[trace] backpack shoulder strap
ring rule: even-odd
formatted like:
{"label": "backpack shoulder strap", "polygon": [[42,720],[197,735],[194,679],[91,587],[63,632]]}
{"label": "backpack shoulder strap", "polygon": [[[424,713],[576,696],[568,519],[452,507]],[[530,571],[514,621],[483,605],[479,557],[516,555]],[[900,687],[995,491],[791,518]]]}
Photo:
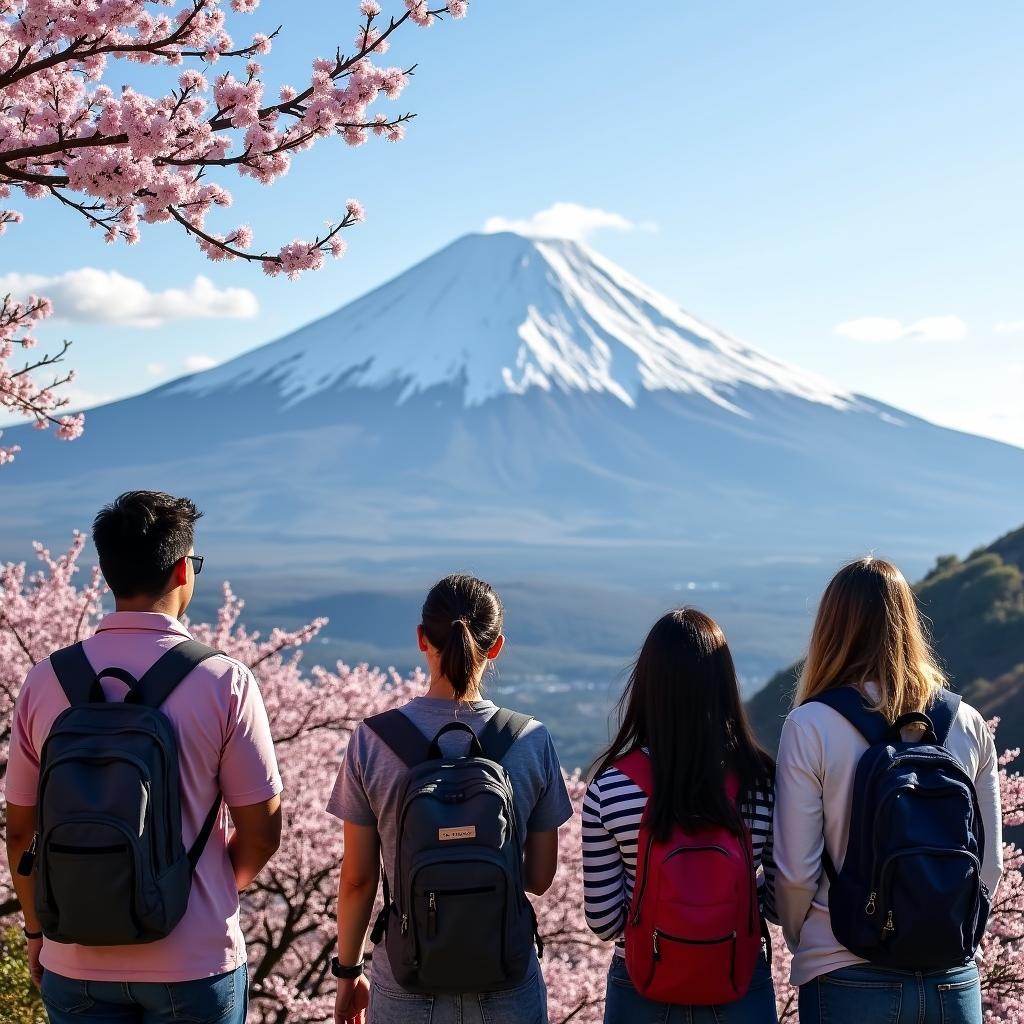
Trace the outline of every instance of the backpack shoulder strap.
{"label": "backpack shoulder strap", "polygon": [[959,709],[961,702],[961,696],[948,690],[944,689],[939,691],[926,713],[932,723],[933,730],[940,745],[945,745],[951,728]]}
{"label": "backpack shoulder strap", "polygon": [[812,697],[804,703],[821,703],[831,708],[841,715],[855,727],[869,744],[873,745],[883,742],[889,729],[889,724],[884,715],[870,708],[858,690],[851,686],[839,686]]}
{"label": "backpack shoulder strap", "polygon": [[653,792],[653,771],[649,757],[642,749],[637,749],[612,763],[614,767],[636,784],[649,799]]}
{"label": "backpack shoulder strap", "polygon": [[512,746],[532,720],[532,716],[519,713],[500,707],[483,728],[478,738],[485,755],[490,760],[501,763]]}
{"label": "backpack shoulder strap", "polygon": [[83,644],[80,642],[50,654],[50,661],[58,681],[72,707],[90,703],[103,703],[105,699],[97,674],[85,654]]}
{"label": "backpack shoulder strap", "polygon": [[420,764],[427,759],[430,741],[411,720],[399,709],[393,709],[364,719],[364,724],[374,732],[397,757],[410,769]]}
{"label": "backpack shoulder strap", "polygon": [[179,684],[199,665],[210,658],[222,653],[191,638],[166,651],[158,660],[141,678],[137,686],[126,698],[126,703],[135,703],[152,708],[158,708],[164,703]]}

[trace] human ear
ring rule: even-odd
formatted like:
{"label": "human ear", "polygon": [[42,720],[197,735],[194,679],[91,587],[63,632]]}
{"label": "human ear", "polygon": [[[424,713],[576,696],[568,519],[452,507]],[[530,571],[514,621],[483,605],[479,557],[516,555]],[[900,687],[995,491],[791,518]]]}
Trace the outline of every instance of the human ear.
{"label": "human ear", "polygon": [[498,657],[504,647],[505,639],[504,635],[499,635],[495,642],[487,653],[487,659],[493,661]]}

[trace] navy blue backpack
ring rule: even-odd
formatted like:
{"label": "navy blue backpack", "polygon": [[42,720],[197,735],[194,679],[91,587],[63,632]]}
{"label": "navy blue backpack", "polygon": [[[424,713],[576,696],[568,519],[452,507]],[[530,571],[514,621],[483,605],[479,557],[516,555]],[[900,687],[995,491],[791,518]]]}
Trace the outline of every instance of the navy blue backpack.
{"label": "navy blue backpack", "polygon": [[[943,690],[924,714],[908,713],[891,723],[867,704],[857,689],[844,686],[822,693],[809,701],[828,705],[849,721],[870,744],[856,770],[848,849],[840,871],[823,850],[823,867],[830,881],[829,904],[832,930],[837,940],[854,954],[880,967],[920,971],[952,969],[969,961],[982,939],[990,909],[990,895],[980,873],[984,854],[984,832],[974,783],[964,767],[944,745],[960,704],[960,697]],[[925,727],[919,742],[902,741],[902,729],[916,723]]]}

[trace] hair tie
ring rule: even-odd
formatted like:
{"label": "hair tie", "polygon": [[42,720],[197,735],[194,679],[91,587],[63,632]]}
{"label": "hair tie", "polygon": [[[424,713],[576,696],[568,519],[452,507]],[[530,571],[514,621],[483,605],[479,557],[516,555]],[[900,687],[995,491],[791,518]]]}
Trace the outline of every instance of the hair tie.
{"label": "hair tie", "polygon": [[453,620],[452,619],[451,627],[454,628],[460,625],[464,625],[468,626],[468,623],[465,618],[458,618]]}

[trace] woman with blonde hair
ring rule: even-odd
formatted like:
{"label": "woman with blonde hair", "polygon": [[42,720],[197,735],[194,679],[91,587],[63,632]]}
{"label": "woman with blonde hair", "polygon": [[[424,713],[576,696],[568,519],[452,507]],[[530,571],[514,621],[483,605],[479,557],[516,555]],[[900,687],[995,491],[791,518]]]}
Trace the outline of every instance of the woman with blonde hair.
{"label": "woman with blonde hair", "polygon": [[981,715],[950,692],[928,642],[912,589],[896,565],[869,556],[844,566],[830,582],[821,601],[794,702],[780,740],[774,825],[777,911],[793,954],[792,982],[799,987],[801,1024],[867,1024],[982,1024],[978,970],[973,958],[1001,872],[1001,830],[997,758],[993,740]]}

